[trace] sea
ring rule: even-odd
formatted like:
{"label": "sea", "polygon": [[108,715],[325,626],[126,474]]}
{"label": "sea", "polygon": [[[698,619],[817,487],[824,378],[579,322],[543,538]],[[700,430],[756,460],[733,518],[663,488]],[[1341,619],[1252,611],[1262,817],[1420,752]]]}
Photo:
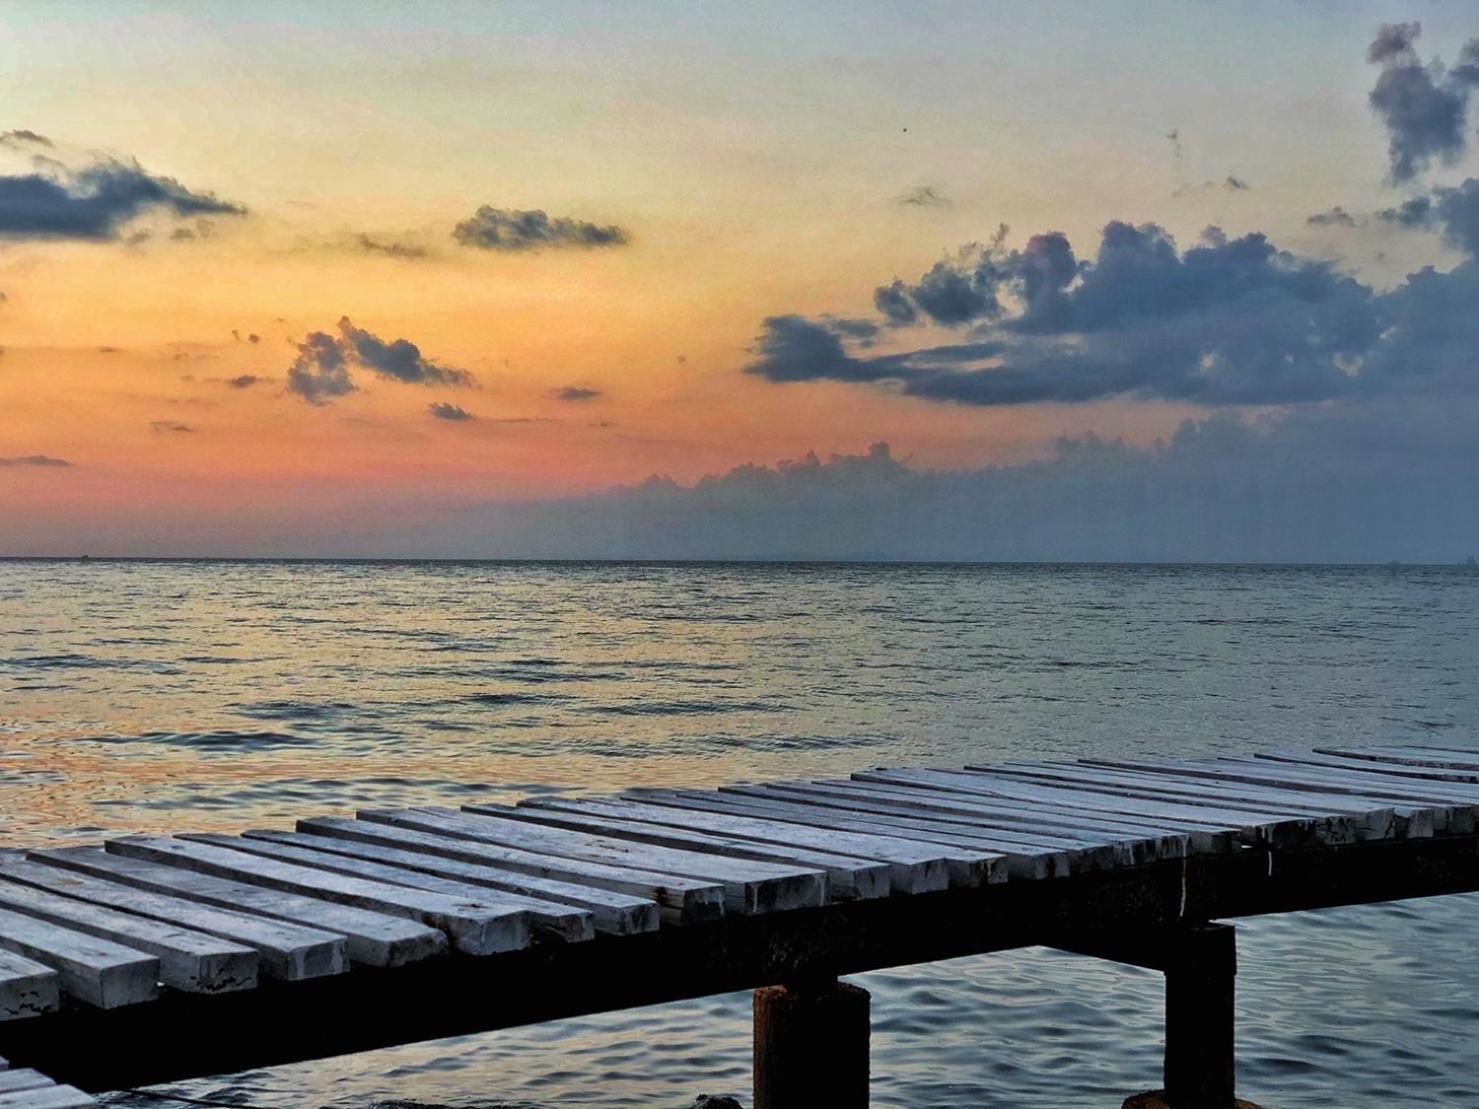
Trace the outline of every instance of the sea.
{"label": "sea", "polygon": [[[1460,567],[1349,567],[0,560],[0,846],[94,841],[108,833],[289,827],[299,816],[373,806],[462,803],[642,785],[703,786],[756,778],[837,776],[868,767],[1091,756],[1186,757],[1328,743],[1479,743],[1479,573]],[[1479,897],[1464,896],[1240,921],[1237,1058],[1240,1093],[1267,1106],[1479,1106]],[[856,976],[873,995],[872,1102],[886,1107],[1117,1107],[1124,1096],[1159,1084],[1163,1001],[1160,975],[1038,948]],[[401,1100],[457,1107],[690,1106],[701,1093],[749,1099],[750,997],[734,994],[112,1095],[113,1104],[155,1109],[191,1104],[360,1109]]]}

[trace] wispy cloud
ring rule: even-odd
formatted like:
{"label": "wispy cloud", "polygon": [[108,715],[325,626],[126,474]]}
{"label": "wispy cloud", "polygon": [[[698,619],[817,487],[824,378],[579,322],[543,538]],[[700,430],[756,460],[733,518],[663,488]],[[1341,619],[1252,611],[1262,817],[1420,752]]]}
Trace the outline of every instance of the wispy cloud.
{"label": "wispy cloud", "polygon": [[579,402],[592,400],[601,396],[603,391],[594,388],[572,385],[556,389],[553,395],[559,400],[566,402]]}
{"label": "wispy cloud", "polygon": [[0,467],[68,468],[73,466],[72,462],[66,460],[41,454],[0,458]]}
{"label": "wispy cloud", "polygon": [[476,419],[474,415],[461,407],[450,403],[442,402],[433,402],[428,407],[429,414],[434,418],[441,420],[459,422],[472,421]]}
{"label": "wispy cloud", "polygon": [[473,216],[457,224],[452,237],[463,246],[491,251],[520,252],[550,248],[607,248],[627,245],[630,240],[629,232],[616,225],[601,225],[569,217],[551,217],[541,210],[497,209],[486,205],[479,208]]}

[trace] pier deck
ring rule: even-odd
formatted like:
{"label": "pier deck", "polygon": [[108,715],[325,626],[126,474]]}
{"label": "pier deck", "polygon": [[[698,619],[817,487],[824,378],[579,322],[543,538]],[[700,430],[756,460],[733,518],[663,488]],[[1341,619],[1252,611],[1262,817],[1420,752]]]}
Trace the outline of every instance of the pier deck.
{"label": "pier deck", "polygon": [[[356,818],[306,817],[294,828],[223,835],[129,836],[90,846],[0,852],[0,1051],[15,1069],[0,1072],[0,1109],[43,1109],[88,1103],[78,1092],[128,1088],[747,988],[833,981],[842,974],[1041,944],[1166,970],[1169,990],[1195,950],[1222,961],[1217,919],[1479,890],[1479,751],[1428,746],[1274,752],[1250,758],[1025,762],[957,769],[875,769],[844,779],[739,785],[712,791],[640,789],[608,797],[546,796],[517,805],[360,811]],[[1209,1088],[1231,1091],[1230,1035],[1225,1068]],[[1176,1064],[1207,1054],[1201,1033]],[[1230,1019],[1232,962],[1223,1005]],[[1208,1023],[1191,1011],[1185,1027]]]}

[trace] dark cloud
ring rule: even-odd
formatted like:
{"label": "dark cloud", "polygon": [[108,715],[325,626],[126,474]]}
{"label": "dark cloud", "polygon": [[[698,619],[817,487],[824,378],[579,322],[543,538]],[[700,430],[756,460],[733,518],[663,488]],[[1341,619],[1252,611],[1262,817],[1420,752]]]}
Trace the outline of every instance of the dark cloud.
{"label": "dark cloud", "polygon": [[428,407],[429,414],[436,419],[451,421],[471,421],[477,419],[474,415],[456,405],[443,402],[433,402]]}
{"label": "dark cloud", "polygon": [[1341,206],[1337,205],[1325,211],[1313,214],[1307,218],[1306,223],[1311,226],[1353,228],[1358,226],[1358,220]]}
{"label": "dark cloud", "polygon": [[556,399],[566,402],[581,402],[595,399],[602,396],[602,391],[594,388],[577,386],[567,386],[555,390],[554,395]]}
{"label": "dark cloud", "polygon": [[[1464,274],[1436,274],[1383,294],[1332,267],[1279,250],[1259,233],[1230,238],[1214,228],[1184,251],[1163,228],[1115,221],[1105,226],[1093,260],[1079,260],[1066,236],[1056,232],[1034,236],[1022,250],[1008,250],[999,239],[936,265],[915,286],[897,282],[875,293],[884,321],[898,328],[914,317],[947,326],[974,325],[971,341],[873,355],[833,323],[792,315],[767,318],[747,372],[778,382],[821,380],[888,383],[910,396],[977,405],[1087,402],[1120,395],[1215,405],[1289,404],[1393,391],[1424,380],[1451,389],[1479,390],[1479,370],[1434,376],[1422,371],[1424,339],[1409,323],[1468,287]],[[1455,212],[1479,211],[1459,189],[1448,199]]]}
{"label": "dark cloud", "polygon": [[365,330],[356,327],[345,317],[338,322],[342,341],[353,359],[380,376],[406,383],[449,386],[467,386],[472,384],[472,375],[464,370],[440,365],[425,358],[415,344],[405,339],[397,339],[387,343]]}
{"label": "dark cloud", "polygon": [[497,209],[484,205],[470,218],[457,224],[453,232],[453,238],[463,246],[495,251],[518,252],[546,248],[589,248],[623,246],[629,242],[629,232],[616,225],[600,225],[567,217],[550,218],[543,210]]}
{"label": "dark cloud", "polygon": [[45,455],[38,454],[34,455],[7,457],[0,457],[0,467],[68,468],[74,465],[69,461]]}
{"label": "dark cloud", "polygon": [[379,239],[360,232],[353,240],[355,248],[364,253],[375,254],[402,260],[418,260],[426,258],[429,254],[428,248],[416,244],[392,240]]}
{"label": "dark cloud", "polygon": [[268,379],[252,374],[242,374],[225,380],[225,384],[234,389],[246,389],[263,382]]}
{"label": "dark cloud", "polygon": [[298,347],[299,355],[287,372],[288,391],[301,397],[310,404],[321,406],[336,398],[357,390],[350,376],[348,360],[338,340],[325,332],[312,332]]}
{"label": "dark cloud", "polygon": [[939,189],[932,185],[919,185],[908,190],[896,198],[896,203],[902,206],[920,208],[941,208],[950,207],[954,202]]}
{"label": "dark cloud", "polygon": [[157,433],[194,433],[196,429],[181,422],[160,420],[150,422],[150,429]]}
{"label": "dark cloud", "polygon": [[338,322],[338,337],[322,332],[313,332],[298,348],[300,354],[288,371],[288,390],[315,405],[324,405],[333,398],[357,391],[350,372],[354,365],[368,370],[380,377],[405,383],[432,386],[471,386],[474,378],[468,371],[442,365],[424,357],[417,345],[404,338],[386,342],[368,331],[354,326],[346,316]]}
{"label": "dark cloud", "polygon": [[1368,49],[1367,60],[1382,67],[1368,101],[1388,131],[1390,176],[1397,183],[1410,181],[1434,162],[1450,165],[1464,153],[1468,139],[1466,122],[1469,94],[1479,81],[1479,39],[1469,41],[1461,52],[1459,64],[1446,71],[1438,61],[1426,66],[1418,57],[1414,44],[1421,32],[1419,22],[1383,25]]}
{"label": "dark cloud", "polygon": [[0,238],[31,240],[64,239],[102,241],[125,239],[124,228],[134,219],[149,212],[163,212],[178,218],[213,215],[243,215],[246,209],[210,194],[191,191],[175,180],[146,172],[137,162],[96,157],[82,168],[70,169],[51,159],[36,160],[34,173],[0,176]]}

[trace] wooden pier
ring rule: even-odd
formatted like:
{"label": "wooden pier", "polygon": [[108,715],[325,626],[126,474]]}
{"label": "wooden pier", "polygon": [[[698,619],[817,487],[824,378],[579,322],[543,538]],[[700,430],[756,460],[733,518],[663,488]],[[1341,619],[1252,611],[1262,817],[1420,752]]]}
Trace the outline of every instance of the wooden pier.
{"label": "wooden pier", "polygon": [[607,797],[546,796],[517,805],[360,811],[356,817],[305,817],[295,828],[224,835],[130,836],[95,846],[0,851],[0,1056],[0,1109],[59,1109],[91,1103],[85,1095],[743,989],[756,989],[755,1109],[866,1105],[868,995],[837,981],[840,975],[1040,944],[1166,973],[1165,1103],[1179,1109],[1229,1109],[1234,1103],[1234,930],[1223,919],[1479,890],[1479,750],[1381,746],[1168,762],[1126,759],[860,772],[847,779],[739,785],[714,791],[641,789]]}

